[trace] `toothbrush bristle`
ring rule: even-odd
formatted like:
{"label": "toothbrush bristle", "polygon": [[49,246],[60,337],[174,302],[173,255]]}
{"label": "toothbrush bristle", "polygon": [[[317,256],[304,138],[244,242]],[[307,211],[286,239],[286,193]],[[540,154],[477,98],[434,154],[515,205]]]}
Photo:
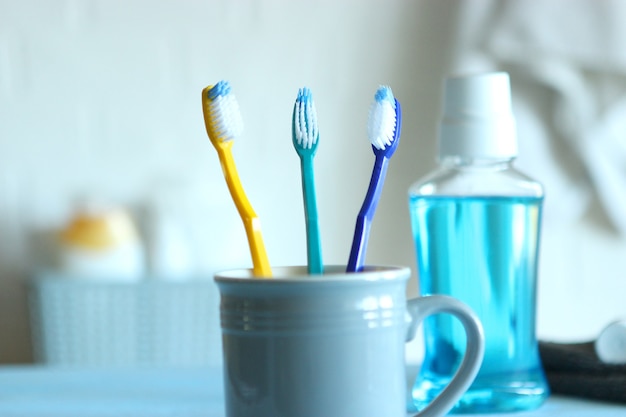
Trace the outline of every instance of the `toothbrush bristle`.
{"label": "toothbrush bristle", "polygon": [[378,149],[382,150],[391,145],[394,139],[396,124],[396,105],[394,97],[390,87],[386,86],[380,86],[376,92],[375,99],[370,108],[368,122],[368,136],[373,146]]}
{"label": "toothbrush bristle", "polygon": [[294,114],[294,125],[296,142],[302,149],[310,149],[316,144],[318,137],[317,115],[311,92],[307,87],[299,89],[296,101],[296,106]]}
{"label": "toothbrush bristle", "polygon": [[243,123],[237,100],[231,90],[230,84],[226,81],[220,81],[207,92],[207,97],[209,101],[209,110],[212,129],[215,135],[223,141],[232,140],[243,132]]}

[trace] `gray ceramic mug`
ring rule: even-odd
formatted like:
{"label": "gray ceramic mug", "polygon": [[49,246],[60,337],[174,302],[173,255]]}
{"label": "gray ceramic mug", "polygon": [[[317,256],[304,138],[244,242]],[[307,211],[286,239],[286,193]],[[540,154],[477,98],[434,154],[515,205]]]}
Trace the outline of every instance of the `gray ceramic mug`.
{"label": "gray ceramic mug", "polygon": [[233,270],[215,274],[221,297],[220,308],[224,364],[224,384],[226,415],[232,417],[406,417],[405,342],[413,338],[417,328],[426,316],[439,313],[451,313],[460,320],[467,334],[466,354],[455,376],[441,394],[419,413],[420,417],[438,417],[446,414],[471,384],[482,362],[484,343],[480,321],[470,308],[456,299],[444,296],[417,297],[407,301],[405,291],[410,269],[403,267],[371,266],[358,273],[345,273],[345,266],[326,266],[324,275],[308,275],[306,267],[273,268],[274,278],[254,278],[250,269]]}

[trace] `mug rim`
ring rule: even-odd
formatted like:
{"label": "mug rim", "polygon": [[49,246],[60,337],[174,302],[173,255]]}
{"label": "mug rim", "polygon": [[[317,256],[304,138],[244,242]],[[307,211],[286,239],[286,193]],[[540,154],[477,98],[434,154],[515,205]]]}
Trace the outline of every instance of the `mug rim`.
{"label": "mug rim", "polygon": [[356,272],[346,272],[346,265],[331,264],[333,265],[324,265],[324,274],[309,274],[308,269],[306,265],[291,265],[272,267],[273,277],[254,277],[252,268],[245,268],[229,269],[217,272],[213,275],[216,282],[252,282],[265,285],[272,285],[278,283],[304,283],[337,282],[374,281],[388,281],[400,278],[409,278],[411,274],[411,270],[409,266],[391,265],[366,265],[362,271]]}

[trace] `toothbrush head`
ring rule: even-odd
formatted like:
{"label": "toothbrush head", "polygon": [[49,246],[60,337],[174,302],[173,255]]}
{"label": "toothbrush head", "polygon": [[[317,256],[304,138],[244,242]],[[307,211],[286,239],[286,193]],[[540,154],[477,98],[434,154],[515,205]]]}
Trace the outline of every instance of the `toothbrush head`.
{"label": "toothbrush head", "polygon": [[299,89],[295,104],[294,105],[292,125],[293,141],[295,147],[299,154],[303,152],[313,154],[317,147],[319,137],[319,133],[317,121],[317,115],[311,92],[307,87]]}
{"label": "toothbrush head", "polygon": [[236,98],[232,92],[230,84],[226,81],[219,81],[216,85],[203,88],[202,95],[203,111],[206,129],[209,137],[215,146],[230,141],[241,134],[243,130],[243,123]]}
{"label": "toothbrush head", "polygon": [[385,156],[389,158],[395,151],[399,143],[401,123],[401,108],[399,103],[394,97],[390,87],[386,86],[380,86],[376,92],[375,99],[370,108],[367,128],[369,137],[375,154]]}

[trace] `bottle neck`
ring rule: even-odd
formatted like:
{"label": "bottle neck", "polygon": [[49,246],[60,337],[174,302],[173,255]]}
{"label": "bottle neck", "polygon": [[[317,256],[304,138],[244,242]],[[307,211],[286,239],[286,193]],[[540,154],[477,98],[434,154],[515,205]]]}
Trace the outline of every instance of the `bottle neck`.
{"label": "bottle neck", "polygon": [[455,169],[470,170],[503,170],[511,168],[515,157],[479,157],[457,156],[447,156],[440,159],[440,164],[442,167]]}

